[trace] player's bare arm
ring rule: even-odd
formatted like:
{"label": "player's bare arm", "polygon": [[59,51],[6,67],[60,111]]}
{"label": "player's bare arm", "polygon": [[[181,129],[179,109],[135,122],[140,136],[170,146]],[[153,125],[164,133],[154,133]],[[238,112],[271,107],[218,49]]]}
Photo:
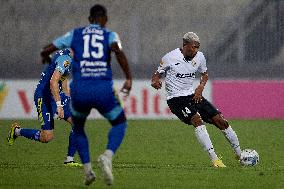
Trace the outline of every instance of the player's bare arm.
{"label": "player's bare arm", "polygon": [[61,120],[62,119],[64,118],[64,112],[60,97],[59,92],[59,86],[58,82],[60,81],[62,74],[57,70],[56,69],[53,73],[53,74],[50,81],[50,86],[51,92],[53,96],[55,101],[56,101],[58,116]]}
{"label": "player's bare arm", "polygon": [[50,45],[45,46],[41,52],[40,54],[41,56],[42,62],[43,64],[48,63],[52,62],[51,61],[51,59],[49,55],[56,51],[57,50],[59,49],[52,44],[48,44]]}
{"label": "player's bare arm", "polygon": [[[62,82],[62,90],[65,94],[66,95],[70,97],[70,89],[68,83],[68,78],[67,78],[63,81]],[[73,124],[72,119],[70,116],[66,121],[70,123],[72,125]],[[63,116],[64,114],[64,108],[63,110]]]}
{"label": "player's bare arm", "polygon": [[193,98],[196,103],[200,102],[202,99],[202,93],[206,84],[208,80],[208,74],[209,73],[205,72],[201,74],[200,83],[195,90],[195,94]]}
{"label": "player's bare arm", "polygon": [[65,94],[70,97],[70,90],[68,84],[68,79],[67,78],[63,81],[62,82],[62,89]]}
{"label": "player's bare arm", "polygon": [[162,77],[160,73],[156,72],[152,75],[151,84],[151,86],[156,89],[159,90],[157,89],[161,89],[162,85],[162,82],[160,81],[161,77]]}
{"label": "player's bare arm", "polygon": [[127,59],[124,53],[120,47],[119,46],[117,42],[115,42],[111,44],[111,49],[115,54],[116,58],[122,69],[126,77],[126,81],[125,81],[123,86],[121,90],[125,95],[126,96],[128,96],[130,91],[132,87],[132,76],[129,67]]}

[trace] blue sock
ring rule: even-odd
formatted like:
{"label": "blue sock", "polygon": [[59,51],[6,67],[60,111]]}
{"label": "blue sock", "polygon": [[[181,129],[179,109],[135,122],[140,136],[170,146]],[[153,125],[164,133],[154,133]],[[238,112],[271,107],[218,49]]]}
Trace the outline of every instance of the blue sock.
{"label": "blue sock", "polygon": [[113,151],[115,153],[117,149],[118,149],[121,144],[124,137],[127,126],[127,123],[125,122],[117,125],[113,125],[111,129],[109,131],[108,136],[108,140],[107,149],[109,149]]}
{"label": "blue sock", "polygon": [[68,151],[67,156],[74,157],[74,155],[76,151],[76,144],[74,132],[72,127],[72,130],[70,131],[69,140]]}
{"label": "blue sock", "polygon": [[83,164],[88,163],[90,162],[89,147],[88,140],[86,134],[84,130],[84,127],[85,119],[75,117],[75,116],[72,117],[74,125],[73,130],[74,138],[76,146],[76,148],[79,154],[81,161]]}
{"label": "blue sock", "polygon": [[28,129],[22,128],[20,131],[20,135],[24,137],[32,140],[39,141],[40,139],[40,130],[34,129]]}

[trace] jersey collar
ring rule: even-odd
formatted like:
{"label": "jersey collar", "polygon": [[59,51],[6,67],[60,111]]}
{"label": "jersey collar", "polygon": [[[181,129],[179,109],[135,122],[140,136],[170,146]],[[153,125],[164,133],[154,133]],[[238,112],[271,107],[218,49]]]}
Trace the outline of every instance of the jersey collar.
{"label": "jersey collar", "polygon": [[98,24],[90,24],[91,26],[98,27],[102,27]]}

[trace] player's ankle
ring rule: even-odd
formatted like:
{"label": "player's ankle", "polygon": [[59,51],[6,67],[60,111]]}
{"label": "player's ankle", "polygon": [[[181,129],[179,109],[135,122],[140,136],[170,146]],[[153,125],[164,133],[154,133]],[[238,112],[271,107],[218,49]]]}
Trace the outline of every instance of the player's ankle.
{"label": "player's ankle", "polygon": [[65,162],[69,162],[74,161],[74,157],[70,156],[67,156]]}
{"label": "player's ankle", "polygon": [[20,134],[21,128],[15,128],[15,136],[20,136]]}
{"label": "player's ankle", "polygon": [[84,171],[85,175],[91,174],[89,173],[92,172],[92,169],[90,161],[89,163],[86,163],[82,166],[84,167]]}
{"label": "player's ankle", "polygon": [[105,149],[104,155],[110,159],[112,159],[112,158],[114,154],[115,153],[111,150],[107,149],[106,151]]}

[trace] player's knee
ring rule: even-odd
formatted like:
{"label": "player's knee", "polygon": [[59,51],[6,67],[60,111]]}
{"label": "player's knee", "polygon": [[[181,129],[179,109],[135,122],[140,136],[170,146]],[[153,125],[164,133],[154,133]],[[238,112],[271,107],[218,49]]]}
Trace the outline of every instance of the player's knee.
{"label": "player's knee", "polygon": [[217,116],[213,117],[213,121],[215,126],[216,126],[220,129],[223,130],[228,128],[229,126],[229,124],[227,120],[225,119],[224,118],[222,115],[218,114]]}
{"label": "player's knee", "polygon": [[53,140],[54,137],[52,136],[45,136],[47,137],[42,137],[41,140],[42,143],[47,143]]}
{"label": "player's knee", "polygon": [[122,111],[115,119],[111,120],[109,120],[111,124],[112,125],[116,125],[126,122],[126,117],[124,111]]}
{"label": "player's knee", "polygon": [[223,130],[228,128],[229,126],[228,122],[227,121],[227,120],[222,119],[221,121],[220,119],[220,124],[218,124],[222,127],[219,129]]}
{"label": "player's knee", "polygon": [[191,124],[195,127],[199,127],[197,126],[203,125],[203,121],[201,117],[197,112],[196,114],[191,117]]}
{"label": "player's knee", "polygon": [[53,140],[54,137],[53,132],[41,132],[40,139],[41,142],[43,143],[47,143]]}

